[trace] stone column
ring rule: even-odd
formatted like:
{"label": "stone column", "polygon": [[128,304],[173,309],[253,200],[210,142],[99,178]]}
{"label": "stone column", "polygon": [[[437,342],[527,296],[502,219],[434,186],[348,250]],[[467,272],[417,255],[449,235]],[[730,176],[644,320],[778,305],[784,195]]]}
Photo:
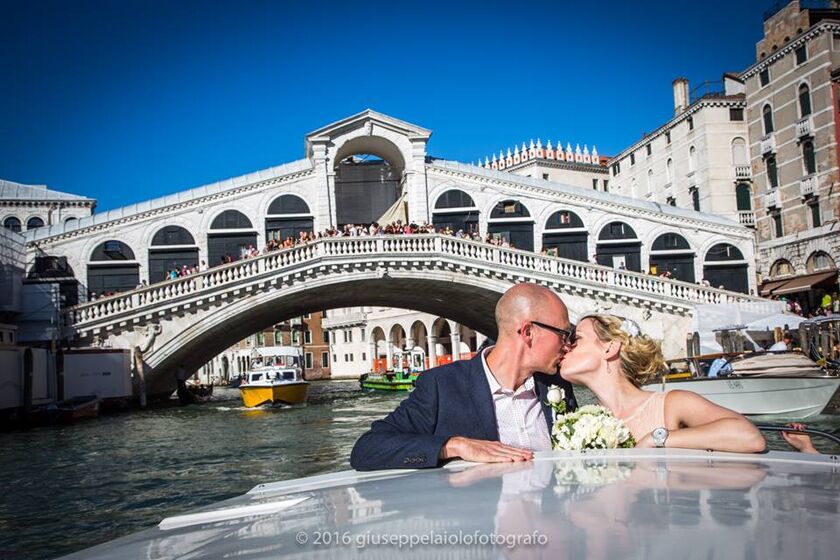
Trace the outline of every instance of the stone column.
{"label": "stone column", "polygon": [[375,363],[378,358],[377,351],[377,345],[375,340],[371,340],[369,343],[370,361],[370,371],[373,372],[375,368]]}
{"label": "stone column", "polygon": [[460,348],[461,342],[460,329],[460,325],[456,325],[456,329],[451,332],[451,337],[450,337],[452,349],[452,357],[453,361],[460,360],[460,355],[461,353]]}
{"label": "stone column", "polygon": [[436,345],[438,341],[438,337],[431,336],[427,338],[428,347],[429,367],[432,368],[436,367],[438,365],[437,360],[437,352]]}

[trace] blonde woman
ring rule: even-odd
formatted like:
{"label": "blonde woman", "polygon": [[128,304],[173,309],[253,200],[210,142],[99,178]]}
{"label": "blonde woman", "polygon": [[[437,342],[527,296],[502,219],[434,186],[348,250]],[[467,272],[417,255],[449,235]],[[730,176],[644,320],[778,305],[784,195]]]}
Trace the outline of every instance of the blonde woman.
{"label": "blonde woman", "polygon": [[637,443],[637,447],[670,447],[737,452],[762,452],[765,448],[766,442],[756,427],[740,414],[717,405],[690,391],[676,390],[665,393],[644,392],[640,387],[650,377],[662,369],[664,365],[660,344],[642,333],[634,322],[609,315],[591,315],[580,319],[573,340],[561,363],[560,370],[562,377],[573,384],[584,385],[593,392],[602,405],[610,409],[616,417],[624,421]]}

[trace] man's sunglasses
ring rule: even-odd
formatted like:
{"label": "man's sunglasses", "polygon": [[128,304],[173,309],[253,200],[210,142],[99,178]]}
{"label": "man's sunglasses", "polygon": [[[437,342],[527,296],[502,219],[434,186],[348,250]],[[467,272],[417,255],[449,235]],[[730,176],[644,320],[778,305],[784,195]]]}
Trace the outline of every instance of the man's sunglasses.
{"label": "man's sunglasses", "polygon": [[[563,329],[536,321],[530,321],[531,323],[556,334],[560,339],[562,344],[573,344],[575,341],[575,331],[573,326],[571,330],[567,330]],[[522,330],[520,329],[517,333],[518,333]]]}

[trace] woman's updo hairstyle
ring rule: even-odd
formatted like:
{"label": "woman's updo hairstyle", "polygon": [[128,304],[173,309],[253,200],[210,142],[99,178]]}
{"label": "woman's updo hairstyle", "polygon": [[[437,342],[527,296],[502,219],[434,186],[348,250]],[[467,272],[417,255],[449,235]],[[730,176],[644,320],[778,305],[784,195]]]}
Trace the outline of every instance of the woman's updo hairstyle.
{"label": "woman's updo hairstyle", "polygon": [[664,369],[665,365],[660,343],[646,335],[640,333],[637,325],[631,321],[612,315],[596,315],[583,316],[578,322],[588,319],[592,321],[594,331],[601,342],[607,343],[614,340],[621,341],[620,358],[621,367],[625,375],[637,388],[647,382],[650,378]]}

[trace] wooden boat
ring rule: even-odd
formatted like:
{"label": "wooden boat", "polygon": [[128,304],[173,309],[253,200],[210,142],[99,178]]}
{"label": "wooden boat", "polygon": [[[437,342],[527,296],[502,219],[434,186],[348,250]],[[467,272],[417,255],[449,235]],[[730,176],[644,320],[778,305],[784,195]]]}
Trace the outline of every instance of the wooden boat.
{"label": "wooden boat", "polygon": [[275,366],[265,366],[250,371],[245,374],[239,388],[245,407],[255,407],[265,405],[292,405],[305,403],[308,395],[309,382],[303,380],[300,368]]}
{"label": "wooden boat", "polygon": [[208,385],[198,384],[192,384],[178,380],[178,386],[177,393],[179,400],[182,405],[197,404],[201,404],[208,401],[212,398],[213,390],[213,384]]}
{"label": "wooden boat", "polygon": [[740,354],[711,354],[669,361],[669,372],[650,383],[643,385],[644,390],[662,392],[679,389],[693,391],[722,406],[746,415],[774,415],[802,418],[818,414],[824,409],[840,386],[840,377],[825,370],[800,352],[753,352]]}
{"label": "wooden boat", "polygon": [[56,414],[60,422],[69,423],[88,418],[94,418],[98,416],[100,408],[100,399],[94,395],[86,395],[60,401],[56,403]]}

